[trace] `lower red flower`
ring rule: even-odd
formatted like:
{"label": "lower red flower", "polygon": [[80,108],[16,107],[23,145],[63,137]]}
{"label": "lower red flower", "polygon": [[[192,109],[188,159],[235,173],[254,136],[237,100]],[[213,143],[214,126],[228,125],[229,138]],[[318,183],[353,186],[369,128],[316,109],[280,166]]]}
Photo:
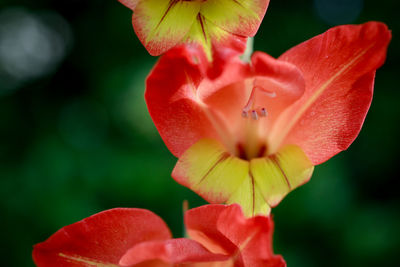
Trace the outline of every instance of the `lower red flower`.
{"label": "lower red flower", "polygon": [[65,227],[61,229],[44,242],[35,245],[33,252],[33,258],[36,265],[40,267],[55,266],[71,267],[82,266],[100,266],[104,267],[127,266],[191,266],[195,267],[208,266],[222,267],[235,266],[261,266],[282,267],[287,265],[282,257],[273,254],[272,247],[272,239],[273,223],[270,217],[258,216],[251,218],[245,218],[239,205],[208,205],[186,211],[185,222],[189,238],[172,239],[168,228],[161,218],[147,210],[132,208],[120,208],[108,210],[94,215],[74,224]]}

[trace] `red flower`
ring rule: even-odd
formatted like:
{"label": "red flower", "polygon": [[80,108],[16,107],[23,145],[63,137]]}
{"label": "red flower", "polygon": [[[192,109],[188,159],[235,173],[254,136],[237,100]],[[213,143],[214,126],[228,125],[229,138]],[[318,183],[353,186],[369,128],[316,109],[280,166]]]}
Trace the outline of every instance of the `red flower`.
{"label": "red flower", "polygon": [[175,180],[193,190],[212,203],[240,203],[246,215],[265,214],[273,207],[277,205],[288,192],[308,181],[313,171],[313,166],[322,163],[349,146],[359,133],[371,102],[376,69],[383,64],[391,35],[384,23],[370,22],[362,25],[349,25],[336,27],[289,50],[277,59],[257,51],[248,64],[234,57],[211,68],[200,51],[192,48],[182,47],[169,52],[159,60],[147,80],[146,99],[149,111],[160,134],[169,149],[179,160],[172,174]]}
{"label": "red flower", "polygon": [[185,43],[194,43],[203,47],[209,59],[211,59],[211,55],[212,47],[230,47],[236,50],[242,51],[245,47],[246,38],[255,35],[264,16],[270,0],[189,0],[118,0],[123,4],[134,11],[132,20],[134,29],[140,40],[151,55],[159,55],[177,45]]}
{"label": "red flower", "polygon": [[36,265],[40,267],[53,266],[111,266],[183,266],[193,267],[208,266],[222,267],[235,266],[261,266],[282,267],[286,265],[282,257],[273,255],[271,246],[273,225],[271,218],[261,216],[248,219],[244,217],[239,206],[207,205],[187,211],[185,215],[185,222],[190,239],[186,238],[171,239],[170,231],[162,220],[156,215],[147,210],[137,209],[113,209],[96,214],[79,222],[65,227],[58,231],[45,242],[38,244],[34,247],[33,256]]}

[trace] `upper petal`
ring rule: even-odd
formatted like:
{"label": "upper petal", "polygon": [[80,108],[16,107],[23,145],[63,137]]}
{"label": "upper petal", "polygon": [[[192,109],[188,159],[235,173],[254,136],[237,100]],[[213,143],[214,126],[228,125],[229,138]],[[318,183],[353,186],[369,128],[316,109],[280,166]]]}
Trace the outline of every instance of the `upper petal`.
{"label": "upper petal", "polygon": [[134,29],[141,42],[144,45],[151,55],[157,56],[165,52],[180,43],[185,35],[189,32],[200,10],[201,2],[200,0],[189,1],[177,0],[179,1],[153,0],[144,0],[136,4],[132,20]]}
{"label": "upper petal", "polygon": [[[209,61],[213,61],[215,50],[220,50],[221,46],[225,50],[231,50],[231,52],[236,54],[244,52],[247,38],[246,37],[228,30],[215,24],[214,21],[203,16],[200,12],[201,6],[208,3],[201,0],[193,0],[189,1],[179,0],[172,0],[168,1],[162,0],[148,0],[144,1],[126,0],[119,0],[125,5],[135,11],[132,20],[134,29],[138,37],[150,54],[156,56],[164,53],[175,46],[188,43],[193,43],[200,46],[206,54]],[[258,19],[258,24],[250,21],[248,21],[256,31],[262,19]],[[226,17],[231,18],[229,23],[234,23],[238,19],[231,14]],[[235,27],[239,27],[236,22]],[[242,27],[237,28],[242,30]],[[227,14],[223,12],[220,14]]]}
{"label": "upper petal", "polygon": [[182,46],[165,54],[156,65],[147,80],[146,101],[151,116],[165,143],[174,155],[179,156],[194,143],[203,138],[212,138],[217,140],[225,146],[227,151],[233,154],[237,154],[237,143],[245,144],[246,120],[242,118],[242,111],[249,99],[253,88],[258,87],[256,105],[265,107],[269,115],[260,122],[261,142],[266,142],[266,136],[270,130],[269,126],[281,112],[300,97],[304,91],[304,80],[300,71],[292,64],[276,60],[262,52],[254,54],[251,66],[230,55],[218,54],[219,59],[210,66],[201,50],[193,47]]}
{"label": "upper petal", "polygon": [[170,232],[163,220],[150,211],[132,208],[119,208],[109,210],[96,214],[81,221],[62,228],[54,234],[47,241],[35,245],[33,252],[33,258],[36,265],[41,267],[64,266],[86,266],[90,265],[97,266],[117,266],[121,257],[130,248],[138,243],[150,240],[164,240],[172,238]]}
{"label": "upper petal", "polygon": [[282,55],[279,59],[296,65],[303,73],[306,83],[306,90],[302,98],[288,110],[286,110],[274,127],[273,136],[274,150],[285,144],[295,144],[300,146],[314,164],[322,163],[337,153],[345,149],[351,144],[358,134],[362,125],[371,102],[375,70],[382,65],[385,59],[387,47],[391,37],[391,33],[384,24],[376,22],[370,22],[359,26],[352,25],[338,26],[291,49]]}
{"label": "upper petal", "polygon": [[205,17],[201,13],[197,15],[196,19],[192,25],[191,29],[182,41],[182,43],[193,43],[199,45],[203,49],[206,54],[208,59],[210,62],[215,60],[215,57],[218,57],[218,53],[225,53],[225,51],[229,51],[230,53],[238,55],[244,52],[246,48],[247,37],[231,33],[220,27],[216,25],[211,21]]}
{"label": "upper petal", "polygon": [[[207,105],[214,110],[219,112],[222,116],[224,121],[229,122],[230,127],[236,136],[240,135],[239,131],[243,131],[246,127],[247,122],[242,117],[242,111],[252,94],[252,90],[256,90],[253,106],[256,108],[262,107],[266,109],[268,113],[267,117],[262,120],[261,124],[271,124],[280,114],[286,108],[301,97],[305,89],[305,83],[301,72],[292,64],[277,60],[266,54],[261,52],[257,52],[253,54],[251,61],[251,74],[235,83],[234,80],[228,78],[237,75],[231,71],[226,79],[220,79],[229,83],[221,83],[217,80],[206,80],[199,85],[199,92]],[[267,134],[268,129],[261,129],[264,140]],[[263,125],[267,128],[268,125]]]}
{"label": "upper petal", "polygon": [[201,7],[201,14],[217,26],[233,34],[245,36],[254,36],[258,29],[264,16],[270,0],[207,0]]}
{"label": "upper petal", "polygon": [[[145,96],[148,109],[153,120],[161,136],[169,149],[174,155],[179,157],[183,152],[200,139],[207,137],[219,140],[223,143],[226,138],[223,137],[227,131],[221,128],[224,124],[219,121],[218,115],[213,112],[208,106],[204,104],[203,99],[225,84],[237,81],[242,79],[248,75],[248,66],[242,63],[237,59],[222,59],[213,63],[216,65],[210,66],[201,50],[186,46],[183,46],[170,51],[161,58],[152,71],[147,79]],[[211,85],[206,87],[201,86],[202,82]],[[208,82],[209,77],[213,77],[212,82]],[[200,91],[199,87],[203,87]]]}

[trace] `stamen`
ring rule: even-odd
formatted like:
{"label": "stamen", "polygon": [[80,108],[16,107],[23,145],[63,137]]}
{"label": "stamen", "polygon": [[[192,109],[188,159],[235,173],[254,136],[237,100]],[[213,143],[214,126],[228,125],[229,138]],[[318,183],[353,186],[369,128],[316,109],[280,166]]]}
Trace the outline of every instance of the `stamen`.
{"label": "stamen", "polygon": [[272,91],[269,91],[259,86],[253,86],[251,93],[249,97],[248,101],[245,106],[242,110],[242,117],[244,118],[248,118],[250,114],[252,118],[252,119],[256,120],[260,117],[265,117],[269,114],[268,113],[265,107],[255,107],[256,92],[257,90],[268,97],[273,98],[277,97],[276,92]]}
{"label": "stamen", "polygon": [[252,118],[254,120],[258,120],[258,114],[256,110],[252,110],[252,114],[251,112]]}
{"label": "stamen", "polygon": [[243,109],[243,111],[246,111],[247,112],[253,107],[255,98],[255,91],[256,87],[253,87],[252,91],[251,92],[250,96],[247,103]]}
{"label": "stamen", "polygon": [[261,108],[260,116],[265,117],[267,116],[267,112],[265,108]]}

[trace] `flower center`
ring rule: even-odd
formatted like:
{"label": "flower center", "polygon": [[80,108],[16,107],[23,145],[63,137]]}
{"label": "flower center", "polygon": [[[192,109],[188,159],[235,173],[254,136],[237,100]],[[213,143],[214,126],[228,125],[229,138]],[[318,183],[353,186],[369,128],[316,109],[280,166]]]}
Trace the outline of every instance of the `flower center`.
{"label": "flower center", "polygon": [[268,115],[267,107],[260,105],[260,101],[257,101],[257,98],[262,98],[266,97],[271,98],[275,98],[277,94],[273,91],[268,90],[260,86],[255,85],[255,80],[253,80],[251,92],[248,100],[245,106],[243,107],[241,115],[244,119],[248,119],[245,124],[244,137],[244,142],[237,145],[238,154],[240,158],[248,160],[254,158],[262,157],[266,155],[268,147],[266,141],[266,127],[267,123],[259,120],[266,119]]}
{"label": "flower center", "polygon": [[259,86],[253,86],[251,93],[246,105],[245,106],[242,110],[242,117],[245,118],[251,117],[254,120],[258,120],[259,117],[266,117],[268,113],[265,107],[256,106],[256,98],[257,92],[261,93],[271,98],[275,98],[276,97],[276,93],[272,91],[269,91]]}

